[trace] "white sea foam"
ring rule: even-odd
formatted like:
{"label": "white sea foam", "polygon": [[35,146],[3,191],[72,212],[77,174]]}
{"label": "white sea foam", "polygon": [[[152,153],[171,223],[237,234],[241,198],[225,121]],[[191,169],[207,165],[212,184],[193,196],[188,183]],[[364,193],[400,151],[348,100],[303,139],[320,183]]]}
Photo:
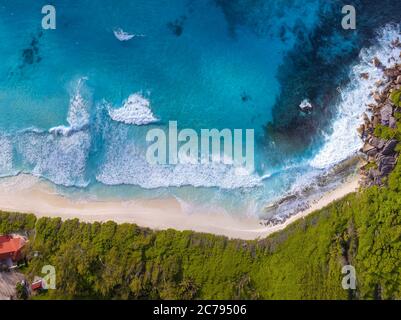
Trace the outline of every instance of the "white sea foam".
{"label": "white sea foam", "polygon": [[96,177],[98,181],[108,185],[117,185],[124,184],[137,185],[143,188],[150,189],[165,187],[178,187],[188,185],[196,187],[218,187],[226,189],[245,188],[257,187],[261,185],[261,178],[254,174],[245,174],[245,170],[240,170],[232,165],[227,165],[220,163],[211,163],[206,165],[200,164],[180,163],[176,165],[152,165],[147,162],[144,151],[133,142],[124,136],[124,130],[118,132],[114,131],[108,134],[105,160]]}
{"label": "white sea foam", "polygon": [[49,129],[49,133],[54,135],[69,136],[74,133],[86,128],[89,124],[90,118],[90,114],[88,101],[84,99],[81,93],[82,87],[87,78],[80,78],[78,81],[71,98],[70,101],[67,119],[69,126],[60,125]]}
{"label": "white sea foam", "polygon": [[49,132],[43,132],[36,130],[25,130],[15,137],[17,152],[20,154],[23,162],[27,167],[31,167],[32,174],[45,177],[57,184],[67,186],[86,186],[88,182],[85,175],[87,159],[91,142],[90,134],[88,129],[90,118],[90,101],[84,98],[82,94],[84,82],[87,78],[80,78],[71,96],[67,118],[68,126],[58,126],[50,129]]}
{"label": "white sea foam", "polygon": [[12,169],[13,161],[13,149],[12,144],[9,138],[0,134],[0,176],[9,174]]}
{"label": "white sea foam", "polygon": [[49,132],[55,135],[69,136],[75,132],[79,131],[86,128],[89,124],[90,118],[89,102],[82,96],[82,91],[84,83],[88,79],[85,77],[81,77],[78,81],[70,100],[69,108],[67,117],[67,121],[69,126],[60,125],[49,129]]}
{"label": "white sea foam", "polygon": [[222,164],[194,165],[183,164],[159,166],[153,166],[149,165],[146,160],[133,156],[126,156],[112,160],[109,157],[97,176],[97,180],[108,185],[115,185],[126,184],[137,185],[143,188],[150,189],[165,187],[179,187],[189,185],[196,187],[219,187],[224,189],[251,188],[261,185],[260,179],[256,176],[252,175],[245,176],[236,174],[234,167]]}
{"label": "white sea foam", "polygon": [[300,103],[299,108],[303,111],[308,111],[313,109],[313,107],[309,100],[308,99],[305,99]]}
{"label": "white sea foam", "polygon": [[85,77],[78,79],[78,83],[70,100],[69,112],[68,113],[67,120],[71,127],[78,128],[83,126],[89,123],[90,112],[89,111],[89,102],[83,98],[82,93],[84,82],[88,79]]}
{"label": "white sea foam", "polygon": [[[376,87],[375,82],[383,78],[383,71],[373,65],[372,60],[375,56],[387,67],[393,65],[396,61],[400,62],[400,55],[401,49],[392,47],[391,42],[401,36],[400,31],[400,25],[389,25],[380,31],[376,45],[370,48],[362,50],[360,54],[360,63],[354,66],[350,75],[351,83],[343,90],[341,90],[341,101],[338,107],[338,117],[334,122],[332,128],[332,133],[325,136],[325,142],[322,148],[310,162],[310,165],[316,168],[327,168],[341,161],[354,154],[361,147],[362,142],[357,133],[357,127],[362,123],[361,116],[366,109],[366,104],[373,103],[373,98],[368,94]],[[367,80],[361,78],[361,73],[369,73],[369,79]]]}
{"label": "white sea foam", "polygon": [[153,114],[150,108],[150,102],[140,94],[136,93],[129,96],[128,99],[123,102],[123,106],[118,109],[109,108],[109,114],[111,118],[115,121],[122,122],[126,124],[145,125],[151,123],[157,122],[158,120]]}
{"label": "white sea foam", "polygon": [[86,163],[90,145],[90,136],[88,132],[84,131],[79,131],[67,136],[56,136],[45,134],[39,135],[35,133],[25,133],[16,137],[16,148],[21,155],[22,159],[26,166],[31,167],[32,174],[45,177],[57,184],[67,186],[86,186],[88,182],[85,178]]}
{"label": "white sea foam", "polygon": [[118,28],[113,31],[113,32],[116,38],[120,41],[128,41],[135,37],[135,35],[134,34],[130,34],[126,32],[120,28]]}

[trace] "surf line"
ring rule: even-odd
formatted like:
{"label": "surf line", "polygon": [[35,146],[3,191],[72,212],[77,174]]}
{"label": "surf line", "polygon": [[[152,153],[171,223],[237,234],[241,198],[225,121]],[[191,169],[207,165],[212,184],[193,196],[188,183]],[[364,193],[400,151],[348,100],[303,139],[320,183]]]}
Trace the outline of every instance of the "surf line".
{"label": "surf line", "polygon": [[147,162],[152,165],[175,165],[179,163],[184,164],[204,164],[223,163],[247,170],[243,174],[251,174],[254,170],[254,161],[255,157],[254,144],[254,129],[245,129],[245,137],[243,134],[243,129],[200,129],[200,136],[195,130],[187,128],[178,131],[177,126],[177,121],[169,121],[168,132],[158,128],[153,128],[148,131],[146,135],[146,142],[151,143],[147,148],[146,155]]}

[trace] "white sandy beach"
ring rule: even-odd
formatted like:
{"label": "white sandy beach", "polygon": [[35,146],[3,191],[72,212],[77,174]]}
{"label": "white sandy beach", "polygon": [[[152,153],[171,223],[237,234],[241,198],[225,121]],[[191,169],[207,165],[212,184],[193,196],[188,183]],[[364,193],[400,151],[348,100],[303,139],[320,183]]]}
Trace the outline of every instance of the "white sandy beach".
{"label": "white sandy beach", "polygon": [[134,223],[140,226],[160,230],[172,228],[178,230],[190,230],[209,233],[248,240],[262,238],[272,233],[283,229],[291,223],[306,216],[312,212],[327,205],[332,202],[358,189],[358,177],[353,177],[336,189],[326,194],[312,204],[310,208],[291,217],[282,224],[268,227],[262,226],[257,218],[237,218],[229,215],[195,211],[187,214],[175,198],[154,200],[116,201],[97,201],[93,200],[83,201],[77,201],[58,194],[52,185],[35,177],[28,175],[19,175],[14,177],[0,179],[0,210],[16,212],[33,213],[39,217],[60,217],[64,219],[76,218],[87,222],[112,220],[118,223]]}

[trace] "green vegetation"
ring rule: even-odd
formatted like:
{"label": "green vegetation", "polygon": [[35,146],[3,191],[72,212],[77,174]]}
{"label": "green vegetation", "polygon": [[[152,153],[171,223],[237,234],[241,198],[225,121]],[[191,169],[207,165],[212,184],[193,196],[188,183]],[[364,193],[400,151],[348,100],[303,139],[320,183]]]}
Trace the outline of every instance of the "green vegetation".
{"label": "green vegetation", "polygon": [[401,124],[397,122],[397,127],[394,129],[384,125],[377,125],[374,130],[374,135],[379,138],[386,140],[395,139],[398,141],[401,141]]}
{"label": "green vegetation", "polygon": [[34,229],[36,220],[36,218],[33,214],[28,215],[24,215],[16,213],[10,213],[2,212],[0,216],[0,234],[3,233],[5,234],[20,230],[24,230],[25,231]]}
{"label": "green vegetation", "polygon": [[17,283],[16,286],[16,294],[18,299],[21,300],[26,300],[28,297],[28,293],[26,287],[21,284],[22,283]]}
{"label": "green vegetation", "polygon": [[392,102],[393,102],[395,106],[400,107],[401,107],[401,90],[395,90],[391,93],[390,98]]}
{"label": "green vegetation", "polygon": [[[130,224],[100,223],[82,223],[75,219],[63,222],[59,219],[43,218],[37,220],[31,215],[0,213],[0,233],[22,230],[33,230],[28,251],[39,251],[39,256],[30,258],[28,267],[24,270],[31,277],[41,274],[41,268],[47,264],[55,265],[57,274],[57,290],[47,292],[47,298],[111,298],[136,299],[157,298],[168,299],[225,298],[254,299],[401,299],[401,198],[401,164],[397,166],[389,178],[387,188],[374,187],[348,196],[307,217],[294,223],[284,230],[262,240],[256,241],[229,240],[223,237],[191,232],[165,231],[153,231]],[[357,290],[351,293],[341,288],[342,265],[353,264],[357,273]]]}

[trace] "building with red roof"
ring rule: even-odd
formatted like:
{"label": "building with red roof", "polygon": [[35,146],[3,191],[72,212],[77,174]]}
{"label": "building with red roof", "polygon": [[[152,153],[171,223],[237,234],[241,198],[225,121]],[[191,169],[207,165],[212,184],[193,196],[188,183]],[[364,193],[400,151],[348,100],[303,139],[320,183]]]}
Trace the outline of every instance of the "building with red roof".
{"label": "building with red roof", "polygon": [[43,281],[44,280],[40,279],[35,281],[31,284],[31,290],[34,291],[43,289]]}
{"label": "building with red roof", "polygon": [[24,237],[17,235],[0,235],[0,261],[3,260],[10,260],[14,262],[15,262],[19,261],[22,257],[22,249],[26,243],[26,239]]}

